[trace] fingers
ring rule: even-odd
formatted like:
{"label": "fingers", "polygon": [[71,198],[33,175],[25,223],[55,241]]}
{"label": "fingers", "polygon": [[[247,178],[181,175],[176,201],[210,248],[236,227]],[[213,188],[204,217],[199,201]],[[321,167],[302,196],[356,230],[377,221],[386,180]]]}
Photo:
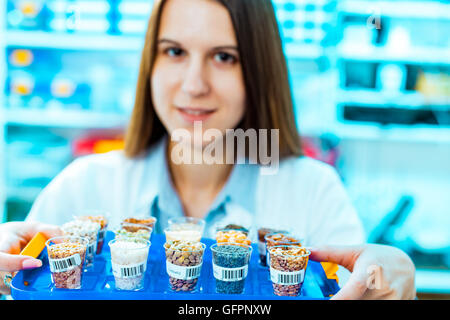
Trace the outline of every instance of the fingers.
{"label": "fingers", "polygon": [[36,233],[41,232],[45,237],[50,238],[62,235],[62,231],[61,230],[58,226],[47,224],[40,223],[36,222],[20,222],[20,231],[21,233],[28,241],[32,239],[36,234]]}
{"label": "fingers", "polygon": [[368,289],[367,283],[368,275],[360,270],[356,270],[350,277],[348,281],[341,290],[339,290],[337,294],[332,297],[331,300],[355,300],[362,299],[365,293]]}
{"label": "fingers", "polygon": [[313,248],[308,249],[311,251],[310,259],[315,261],[322,262],[330,262],[335,263],[344,267],[352,272],[355,263],[362,251],[362,247],[354,246],[325,246],[327,247]]}
{"label": "fingers", "polygon": [[60,236],[62,235],[62,231],[58,226],[46,224],[39,224],[37,227],[36,233],[39,232],[43,233],[48,239],[53,237]]}
{"label": "fingers", "polygon": [[21,270],[25,269],[29,269],[36,268],[42,266],[42,261],[28,256],[13,255],[1,252],[0,253],[0,271],[12,272]]}

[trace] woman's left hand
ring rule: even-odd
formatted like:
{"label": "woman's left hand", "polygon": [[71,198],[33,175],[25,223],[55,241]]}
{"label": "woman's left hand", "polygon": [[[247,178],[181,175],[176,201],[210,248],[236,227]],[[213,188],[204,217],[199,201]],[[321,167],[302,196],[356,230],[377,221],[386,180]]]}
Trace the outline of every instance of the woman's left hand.
{"label": "woman's left hand", "polygon": [[348,281],[332,299],[346,300],[367,299],[371,300],[376,299],[413,299],[416,297],[415,280],[415,267],[408,255],[399,249],[391,246],[372,244],[368,244],[361,246],[340,246],[326,247],[311,249],[311,260],[336,263],[346,268],[352,273]]}

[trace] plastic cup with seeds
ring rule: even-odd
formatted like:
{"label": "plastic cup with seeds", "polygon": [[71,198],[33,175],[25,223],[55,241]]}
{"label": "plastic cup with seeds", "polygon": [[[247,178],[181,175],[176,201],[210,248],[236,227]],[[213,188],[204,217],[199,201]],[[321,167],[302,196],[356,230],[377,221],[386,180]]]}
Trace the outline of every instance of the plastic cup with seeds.
{"label": "plastic cup with seeds", "polygon": [[309,259],[310,251],[302,247],[291,245],[286,246],[274,246],[269,249],[270,259],[270,276],[273,286],[273,291],[276,296],[299,296],[304,279],[308,261]]}
{"label": "plastic cup with seeds", "polygon": [[151,242],[147,240],[138,240],[130,241],[126,239],[113,239],[108,243],[111,253],[111,261],[112,269],[115,280],[115,287],[117,290],[138,291],[144,289],[145,274],[147,267],[147,261],[150,245],[151,247]]}
{"label": "plastic cup with seeds", "polygon": [[280,233],[288,234],[288,231],[284,230],[262,227],[257,230],[258,244],[259,262],[261,266],[266,267],[268,266],[267,261],[267,253],[265,236],[269,234]]}
{"label": "plastic cup with seeds", "polygon": [[122,221],[124,223],[128,223],[139,224],[152,228],[153,230],[155,229],[155,225],[157,221],[157,218],[150,216],[147,216],[143,217],[131,217],[127,218]]}
{"label": "plastic cup with seeds", "polygon": [[271,247],[275,246],[284,245],[292,245],[301,247],[303,242],[303,240],[295,236],[288,232],[278,232],[274,233],[268,234],[263,238],[265,238],[266,244],[266,262],[267,266],[270,266],[270,254],[269,256],[268,251]]}
{"label": "plastic cup with seeds", "polygon": [[73,236],[84,237],[89,240],[86,251],[86,255],[85,270],[93,266],[95,254],[97,249],[97,241],[98,235],[100,228],[100,224],[89,220],[74,220],[64,224],[61,228],[64,235],[69,236]]}
{"label": "plastic cup with seeds", "polygon": [[166,242],[173,241],[184,241],[201,242],[202,232],[196,229],[172,229],[172,227],[167,227],[169,228],[164,229],[164,231],[166,238]]}
{"label": "plastic cup with seeds", "polygon": [[168,220],[168,227],[164,231],[166,237],[166,241],[174,241],[178,240],[191,241],[195,241],[200,242],[203,235],[204,230],[205,226],[205,220],[197,218],[191,217],[176,217]]}
{"label": "plastic cup with seeds", "polygon": [[80,237],[68,236],[58,236],[50,239],[46,241],[46,246],[47,250],[52,282],[56,288],[65,289],[80,289],[82,284],[83,266],[85,259],[88,242],[88,239]]}
{"label": "plastic cup with seeds", "polygon": [[213,272],[216,284],[216,292],[223,294],[239,294],[243,293],[245,285],[245,280],[247,276],[249,263],[252,251],[252,247],[244,244],[238,244],[218,243],[211,246],[212,256]]}
{"label": "plastic cup with seeds", "polygon": [[192,292],[196,290],[202,267],[203,261],[203,257],[206,246],[202,243],[195,241],[177,241],[169,241],[164,244],[166,259],[166,271],[169,276],[170,290],[177,292]]}
{"label": "plastic cup with seeds", "polygon": [[216,227],[216,233],[220,231],[225,231],[232,230],[239,231],[243,233],[247,236],[249,236],[251,224],[243,225],[232,223],[230,223],[225,225],[220,226],[220,225]]}
{"label": "plastic cup with seeds", "polygon": [[120,226],[114,230],[115,235],[115,239],[123,239],[131,241],[135,240],[138,241],[142,240],[145,241],[150,240],[153,229],[147,226],[139,224],[127,223],[122,222]]}
{"label": "plastic cup with seeds", "polygon": [[74,219],[79,220],[88,220],[99,224],[100,225],[100,229],[98,233],[96,254],[101,254],[104,242],[106,235],[108,224],[108,220],[107,216],[110,215],[106,212],[97,210],[87,210],[85,215],[74,216]]}
{"label": "plastic cup with seeds", "polygon": [[247,234],[241,231],[233,229],[227,229],[225,230],[217,231],[216,235],[216,239],[217,243],[241,244],[247,245],[251,245],[251,241],[250,240],[247,236]]}

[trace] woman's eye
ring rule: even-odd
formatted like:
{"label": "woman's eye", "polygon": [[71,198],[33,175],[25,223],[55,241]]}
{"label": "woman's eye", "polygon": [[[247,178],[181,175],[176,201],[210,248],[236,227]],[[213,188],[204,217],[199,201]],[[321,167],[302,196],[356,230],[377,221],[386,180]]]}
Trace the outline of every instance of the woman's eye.
{"label": "woman's eye", "polygon": [[214,57],[214,59],[218,62],[224,63],[228,63],[232,64],[236,62],[237,60],[237,58],[230,54],[223,52],[219,53],[217,53]]}
{"label": "woman's eye", "polygon": [[183,55],[184,53],[183,49],[179,48],[169,48],[165,50],[165,53],[169,55],[171,57],[178,57]]}

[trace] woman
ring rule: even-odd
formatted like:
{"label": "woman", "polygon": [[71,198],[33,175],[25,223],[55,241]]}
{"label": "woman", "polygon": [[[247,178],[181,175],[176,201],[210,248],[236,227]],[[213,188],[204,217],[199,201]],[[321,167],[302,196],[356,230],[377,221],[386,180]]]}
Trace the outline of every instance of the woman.
{"label": "woman", "polygon": [[[124,151],[86,157],[75,161],[51,182],[35,202],[28,219],[61,224],[72,218],[72,213],[88,209],[102,209],[110,212],[113,223],[132,215],[152,215],[158,218],[157,233],[166,226],[168,218],[182,215],[205,218],[207,225],[207,236],[211,236],[215,226],[236,223],[290,228],[302,236],[308,245],[361,245],[364,241],[364,233],[357,215],[335,171],[323,163],[301,156],[301,147],[295,122],[287,69],[273,8],[270,0],[156,0],[147,31],[139,73],[135,105],[126,137]],[[393,248],[366,246],[314,250],[312,258],[337,262],[354,272],[338,298],[367,298],[394,293],[397,298],[410,298],[414,296],[412,263],[404,254]],[[229,155],[240,148],[227,148],[221,140],[229,140],[229,129],[243,129],[239,133],[270,131],[271,139],[264,139],[264,135],[257,135],[258,154],[250,156],[256,141],[246,146],[247,164],[233,164],[223,159],[239,160],[243,153]],[[383,268],[385,289],[369,293],[364,288],[368,265],[387,259],[393,262]],[[277,162],[277,156],[281,161],[271,173],[263,171],[269,162]],[[399,278],[399,262],[405,275]],[[206,135],[196,133],[200,126]],[[260,150],[270,150],[268,155]]]}

